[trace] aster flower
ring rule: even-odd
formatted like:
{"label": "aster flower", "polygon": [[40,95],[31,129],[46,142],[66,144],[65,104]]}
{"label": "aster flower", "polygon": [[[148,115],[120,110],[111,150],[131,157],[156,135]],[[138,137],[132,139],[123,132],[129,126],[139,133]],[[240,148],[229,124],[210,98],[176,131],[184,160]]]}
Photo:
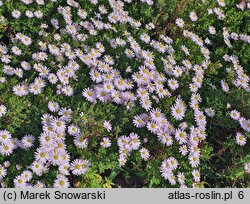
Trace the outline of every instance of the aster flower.
{"label": "aster flower", "polygon": [[78,175],[80,175],[85,174],[85,173],[88,169],[90,165],[90,162],[87,160],[77,159],[73,161],[70,165],[70,170],[71,170],[73,174]]}
{"label": "aster flower", "polygon": [[10,141],[10,142],[3,144],[0,145],[0,154],[4,155],[5,156],[10,156],[8,155],[12,154],[14,147],[13,143]]}
{"label": "aster flower", "polygon": [[46,186],[43,182],[39,181],[37,181],[35,185],[32,186],[35,188],[46,188]]}
{"label": "aster flower", "polygon": [[58,103],[56,102],[51,101],[48,103],[48,107],[51,112],[57,112],[58,111],[60,107]]}
{"label": "aster flower", "polygon": [[123,135],[124,136],[119,137],[117,142],[119,147],[121,147],[129,144],[129,138],[128,137]]}
{"label": "aster flower", "polygon": [[69,165],[66,161],[65,163],[63,163],[60,165],[58,171],[59,169],[59,173],[66,176],[67,175],[69,175]]}
{"label": "aster flower", "polygon": [[0,180],[1,180],[6,176],[7,172],[7,171],[4,166],[0,165]]}
{"label": "aster flower", "polygon": [[244,146],[246,143],[246,139],[244,135],[242,133],[238,132],[236,134],[236,143],[241,146]]}
{"label": "aster flower", "polygon": [[24,177],[26,181],[30,182],[29,181],[32,179],[32,172],[28,170],[25,170],[21,175],[21,177]]}
{"label": "aster flower", "polygon": [[166,158],[162,163],[160,167],[160,172],[161,172],[163,177],[167,179],[167,178],[172,172],[172,171],[168,162]]}
{"label": "aster flower", "polygon": [[160,122],[162,120],[163,116],[163,115],[159,109],[152,109],[150,112],[151,119],[155,122]]}
{"label": "aster flower", "polygon": [[103,127],[109,132],[112,130],[112,126],[109,121],[106,121],[106,119],[103,123]]}
{"label": "aster flower", "polygon": [[179,184],[182,185],[186,184],[185,183],[185,179],[186,180],[185,176],[183,172],[179,172],[177,176]]}
{"label": "aster flower", "polygon": [[206,118],[202,111],[197,110],[196,112],[195,110],[195,120],[199,127],[200,126],[205,126],[206,124]]}
{"label": "aster flower", "polygon": [[234,120],[238,120],[240,118],[240,114],[239,111],[236,110],[232,110],[230,113],[230,117]]}
{"label": "aster flower", "polygon": [[118,162],[119,160],[119,166],[121,167],[125,165],[127,161],[126,157],[124,156],[120,156]]}
{"label": "aster flower", "polygon": [[58,118],[54,118],[51,123],[52,127],[54,131],[63,132],[65,131],[66,127],[65,122],[62,120]]}
{"label": "aster flower", "polygon": [[183,122],[179,124],[179,128],[182,130],[185,130],[188,126],[186,122]]}
{"label": "aster flower", "polygon": [[209,117],[214,117],[215,115],[215,110],[214,110],[211,108],[207,108],[206,107],[205,112]]}
{"label": "aster flower", "polygon": [[21,141],[22,145],[24,149],[27,149],[32,147],[35,140],[35,137],[32,135],[27,135],[23,137]]}
{"label": "aster flower", "polygon": [[80,134],[81,135],[77,135],[74,139],[74,143],[76,147],[84,149],[87,147],[88,143],[88,138],[86,138]]}
{"label": "aster flower", "polygon": [[189,161],[190,165],[194,168],[199,167],[197,166],[201,163],[200,162],[199,156],[191,155],[189,155]]}
{"label": "aster flower", "polygon": [[178,89],[179,85],[178,81],[174,79],[170,79],[168,80],[168,84],[170,88],[170,89],[174,90]]}
{"label": "aster flower", "polygon": [[177,120],[182,120],[184,118],[185,114],[186,107],[184,105],[176,104],[176,105],[171,107],[171,115]]}
{"label": "aster flower", "polygon": [[144,33],[142,34],[141,34],[140,38],[143,42],[148,43],[150,42],[150,36],[148,34]]}
{"label": "aster flower", "polygon": [[193,177],[195,182],[200,182],[200,172],[196,169],[195,168],[192,172]]}
{"label": "aster flower", "polygon": [[190,12],[189,16],[192,22],[193,21],[197,21],[198,18],[196,13],[193,11],[191,12]]}
{"label": "aster flower", "polygon": [[150,155],[149,151],[145,148],[141,148],[140,150],[140,154],[143,160],[145,160],[145,161],[149,159]]}
{"label": "aster flower", "polygon": [[70,125],[68,128],[68,133],[73,136],[76,136],[80,134],[80,130],[79,127],[78,127],[74,125]]}
{"label": "aster flower", "polygon": [[223,80],[221,80],[221,87],[224,92],[228,92],[229,91],[229,87],[227,83]]}
{"label": "aster flower", "polygon": [[25,177],[20,175],[21,176],[17,176],[14,180],[14,186],[17,188],[22,188],[26,186],[26,181]]}
{"label": "aster flower", "polygon": [[12,16],[17,19],[20,18],[21,14],[22,13],[18,10],[14,10],[12,13]]}
{"label": "aster flower", "polygon": [[34,15],[32,11],[28,10],[25,12],[25,14],[28,18],[32,18]]}
{"label": "aster flower", "polygon": [[179,150],[180,152],[183,156],[187,155],[188,151],[188,149],[186,145],[181,145],[183,146],[180,146]]}
{"label": "aster flower", "polygon": [[5,161],[3,164],[4,167],[6,168],[10,167],[10,162],[9,161]]}
{"label": "aster flower", "polygon": [[129,143],[131,147],[133,150],[137,150],[140,146],[141,142],[140,142],[138,134],[132,132],[132,133],[129,134],[130,139],[130,143]]}
{"label": "aster flower", "polygon": [[133,120],[133,123],[135,127],[140,128],[144,127],[146,124],[146,122],[142,115],[136,115]]}
{"label": "aster flower", "polygon": [[176,25],[181,28],[185,27],[184,26],[184,22],[182,18],[177,18],[176,21]]}
{"label": "aster flower", "polygon": [[48,150],[42,147],[41,147],[37,149],[35,153],[35,158],[38,162],[45,163],[48,159],[49,155],[48,154]]}
{"label": "aster flower", "polygon": [[111,146],[111,142],[109,138],[103,138],[100,144],[102,147],[107,148]]}
{"label": "aster flower", "polygon": [[37,175],[40,176],[43,174],[44,168],[44,164],[40,162],[34,161],[31,166],[32,171]]}
{"label": "aster flower", "polygon": [[58,113],[58,115],[61,115],[61,119],[67,122],[69,122],[71,117],[72,111],[71,109],[63,108],[61,108]]}
{"label": "aster flower", "polygon": [[67,188],[71,185],[70,184],[67,177],[59,174],[54,182],[54,187],[57,188]]}
{"label": "aster flower", "polygon": [[248,132],[250,132],[250,120],[248,119],[244,119],[244,118],[240,120],[240,124],[242,128]]}
{"label": "aster flower", "polygon": [[45,131],[42,133],[41,134],[39,138],[40,143],[44,146],[46,145],[47,147],[52,146],[53,142],[54,144],[55,133],[53,132]]}
{"label": "aster flower", "polygon": [[169,168],[172,170],[176,169],[179,164],[175,158],[174,157],[170,157],[165,161],[169,164]]}
{"label": "aster flower", "polygon": [[216,30],[213,26],[209,26],[208,30],[211,35],[215,35],[216,34]]}
{"label": "aster flower", "polygon": [[185,131],[178,129],[176,129],[175,133],[175,137],[176,139],[179,143],[181,145],[187,142],[187,133]]}
{"label": "aster flower", "polygon": [[223,7],[225,6],[225,1],[223,0],[216,0],[219,5]]}
{"label": "aster flower", "polygon": [[11,50],[15,55],[20,56],[22,54],[22,50],[16,46],[13,46],[11,49]]}
{"label": "aster flower", "polygon": [[61,151],[57,149],[50,151],[48,155],[49,155],[48,159],[50,163],[54,166],[60,166],[60,165],[62,162],[62,157],[63,151]]}
{"label": "aster flower", "polygon": [[181,49],[185,54],[185,55],[189,56],[187,55],[190,55],[190,53],[188,49],[184,44],[183,46],[182,44]]}
{"label": "aster flower", "polygon": [[158,129],[159,131],[159,127],[158,123],[154,122],[148,122],[147,125],[148,130],[153,133],[157,133]]}
{"label": "aster flower", "polygon": [[245,168],[245,172],[249,174],[250,172],[250,162],[246,163],[245,162],[244,170]]}
{"label": "aster flower", "polygon": [[9,132],[6,130],[0,130],[0,145],[2,143],[3,144],[7,144],[11,142],[11,137],[12,139],[10,132]]}
{"label": "aster flower", "polygon": [[67,96],[72,96],[74,92],[73,88],[69,85],[66,85],[68,86],[65,86],[62,88],[62,92]]}

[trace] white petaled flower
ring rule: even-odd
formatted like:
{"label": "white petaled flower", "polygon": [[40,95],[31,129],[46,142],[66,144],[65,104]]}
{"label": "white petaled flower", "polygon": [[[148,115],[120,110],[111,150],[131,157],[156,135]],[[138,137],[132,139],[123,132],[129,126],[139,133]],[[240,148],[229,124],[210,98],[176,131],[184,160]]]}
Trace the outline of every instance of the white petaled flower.
{"label": "white petaled flower", "polygon": [[4,116],[6,113],[7,108],[3,105],[0,105],[0,117]]}
{"label": "white petaled flower", "polygon": [[194,12],[190,12],[189,16],[192,22],[193,21],[197,21],[198,18],[196,13],[193,11]]}
{"label": "white petaled flower", "polygon": [[250,132],[250,120],[248,119],[244,119],[244,118],[240,120],[240,124],[242,128],[248,132]]}
{"label": "white petaled flower", "polygon": [[179,105],[178,104],[176,105],[171,107],[171,115],[177,120],[182,120],[184,118],[185,114],[185,108],[186,110],[185,106]]}
{"label": "white petaled flower", "polygon": [[183,28],[185,23],[184,24],[184,20],[181,18],[177,18],[176,21],[175,21],[177,26],[181,28]]}
{"label": "white petaled flower", "polygon": [[246,173],[250,174],[250,162],[247,163],[246,162],[244,168]]}
{"label": "white petaled flower", "polygon": [[37,175],[40,176],[43,174],[44,168],[44,164],[40,162],[34,161],[31,166],[32,171]]}
{"label": "white petaled flower", "polygon": [[22,53],[21,49],[16,46],[13,46],[11,50],[12,50],[12,51],[15,55],[20,56]]}
{"label": "white petaled flower", "polygon": [[27,182],[26,178],[22,175],[17,176],[14,180],[14,186],[17,188],[22,188],[26,186],[26,182]]}
{"label": "white petaled flower", "polygon": [[34,16],[38,18],[42,18],[43,17],[43,13],[39,10],[34,12]]}
{"label": "white petaled flower", "polygon": [[12,16],[17,19],[18,18],[20,18],[21,14],[22,13],[18,10],[14,10],[12,13]]}
{"label": "white petaled flower", "polygon": [[37,181],[35,185],[32,186],[35,188],[46,188],[46,186],[43,182],[39,181]]}
{"label": "white petaled flower", "polygon": [[10,167],[10,162],[9,161],[5,161],[3,164],[4,167],[6,168]]}
{"label": "white petaled flower", "polygon": [[143,160],[145,160],[145,161],[149,159],[150,155],[149,151],[145,148],[141,148],[140,150],[140,154]]}
{"label": "white petaled flower", "polygon": [[103,127],[109,132],[112,130],[112,126],[110,122],[105,120],[103,123]]}
{"label": "white petaled flower", "polygon": [[178,129],[176,129],[175,133],[175,137],[179,144],[181,145],[187,142],[187,133],[185,131]]}
{"label": "white petaled flower", "polygon": [[73,125],[70,125],[68,128],[68,133],[73,136],[76,136],[80,134],[80,130],[77,126]]}
{"label": "white petaled flower", "polygon": [[196,169],[195,168],[192,172],[193,178],[195,182],[200,182],[200,172]]}
{"label": "white petaled flower", "polygon": [[51,124],[53,129],[56,131],[60,132],[64,132],[66,128],[65,122],[63,120],[56,118],[54,119],[53,119]]}
{"label": "white petaled flower", "polygon": [[103,138],[100,144],[102,147],[107,148],[111,146],[111,142],[109,138]]}
{"label": "white petaled flower", "polygon": [[176,169],[179,164],[175,158],[173,157],[169,157],[167,160],[167,162],[169,166],[170,169],[172,170]]}
{"label": "white petaled flower", "polygon": [[26,181],[30,181],[32,178],[32,172],[28,170],[25,171],[20,175],[24,177]]}
{"label": "white petaled flower", "polygon": [[35,155],[35,159],[40,162],[43,163],[45,163],[48,159],[48,155],[49,157],[48,152],[49,151],[45,148],[41,147],[37,149]]}
{"label": "white petaled flower", "polygon": [[209,26],[209,29],[208,30],[211,35],[215,35],[216,33],[216,31],[214,27],[213,26]]}
{"label": "white petaled flower", "polygon": [[60,107],[58,103],[56,102],[51,101],[48,103],[48,107],[51,112],[55,112],[59,111]]}
{"label": "white petaled flower", "polygon": [[32,41],[33,40],[29,37],[24,35],[21,39],[21,42],[25,45],[27,46],[31,45]]}
{"label": "white petaled flower", "polygon": [[88,138],[86,138],[80,134],[78,135],[74,138],[74,143],[77,148],[82,148],[83,149],[87,148],[88,144]]}
{"label": "white petaled flower", "polygon": [[32,11],[28,10],[25,12],[25,14],[28,18],[32,18],[34,15]]}
{"label": "white petaled flower", "polygon": [[32,135],[27,135],[23,137],[21,141],[22,145],[24,149],[27,149],[32,147],[35,140],[35,137]]}
{"label": "white petaled flower", "polygon": [[0,145],[0,154],[5,155],[3,156],[8,156],[13,153],[14,147],[14,145],[11,140],[7,143],[3,144]]}
{"label": "white petaled flower", "polygon": [[236,143],[241,146],[244,146],[246,143],[246,139],[244,135],[242,133],[238,132],[236,134]]}
{"label": "white petaled flower", "polygon": [[140,128],[144,127],[146,124],[146,122],[142,115],[136,115],[133,120],[133,123],[135,127]]}
{"label": "white petaled flower", "polygon": [[225,0],[216,0],[219,5],[223,7],[225,6]]}
{"label": "white petaled flower", "polygon": [[186,180],[184,173],[183,172],[179,172],[177,176],[178,180],[178,183],[179,181],[180,185],[184,185],[185,183],[185,178]]}
{"label": "white petaled flower", "polygon": [[209,117],[214,117],[215,115],[215,110],[214,110],[211,108],[207,108],[206,107],[205,112]]}
{"label": "white petaled flower", "polygon": [[70,170],[71,170],[73,174],[77,175],[81,175],[85,174],[88,169],[89,169],[90,163],[88,160],[77,159],[73,161],[70,165]]}
{"label": "white petaled flower", "polygon": [[118,162],[119,160],[119,166],[121,167],[125,165],[127,161],[126,157],[124,156],[120,156]]}
{"label": "white petaled flower", "polygon": [[7,171],[4,166],[3,167],[0,163],[0,180],[1,180],[6,176],[7,172]]}
{"label": "white petaled flower", "polygon": [[11,142],[11,138],[12,138],[10,133],[6,130],[0,130],[0,143],[5,144],[7,144]]}
{"label": "white petaled flower", "polygon": [[70,184],[67,177],[63,175],[61,175],[59,174],[54,182],[54,187],[57,188],[69,188],[70,186]]}
{"label": "white petaled flower", "polygon": [[232,110],[230,113],[230,117],[234,120],[240,120],[238,119],[242,116],[240,116],[240,112],[236,110]]}

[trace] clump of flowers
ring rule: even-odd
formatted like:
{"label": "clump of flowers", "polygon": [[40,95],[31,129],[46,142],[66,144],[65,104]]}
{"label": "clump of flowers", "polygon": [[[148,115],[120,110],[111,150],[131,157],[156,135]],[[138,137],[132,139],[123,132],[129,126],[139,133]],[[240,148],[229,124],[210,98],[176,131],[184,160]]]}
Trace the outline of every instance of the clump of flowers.
{"label": "clump of flowers", "polygon": [[[36,100],[45,99],[47,112],[41,110],[40,134],[21,134],[0,126],[0,155],[6,158],[14,154],[17,148],[25,151],[36,150],[29,166],[16,166],[23,172],[13,178],[14,187],[50,187],[42,181],[33,181],[34,176],[39,178],[52,171],[56,171],[52,187],[65,188],[70,187],[70,176],[76,177],[86,175],[92,164],[91,158],[85,158],[93,140],[97,141],[100,148],[106,152],[116,147],[117,168],[124,168],[137,153],[142,164],[150,162],[160,156],[160,164],[157,168],[163,178],[172,186],[195,187],[201,182],[201,162],[203,158],[202,147],[210,135],[210,127],[221,112],[215,107],[206,104],[207,98],[203,97],[205,89],[220,90],[227,95],[235,88],[246,93],[250,92],[248,70],[241,65],[241,60],[233,50],[236,43],[250,45],[250,35],[229,29],[227,21],[227,3],[223,0],[214,1],[215,5],[206,10],[209,16],[214,17],[214,22],[206,25],[205,34],[196,32],[192,26],[203,20],[203,14],[195,10],[189,11],[186,17],[174,16],[173,25],[179,37],[160,34],[156,23],[136,19],[126,8],[135,3],[136,8],[139,4],[154,10],[155,2],[152,0],[143,0],[139,2],[115,0],[102,1],[92,0],[86,2],[71,0],[60,2],[56,0],[45,1],[41,0],[20,0],[19,2],[23,9],[13,8],[8,16],[12,22],[31,20],[37,23],[36,36],[31,32],[25,32],[21,29],[13,32],[9,43],[0,43],[1,76],[0,85],[8,85],[12,95],[19,99],[26,100],[31,98],[36,107]],[[120,130],[118,122],[110,120],[108,113],[105,119],[101,118],[101,125],[92,137],[84,133],[83,124],[87,121],[75,122],[81,118],[76,112],[86,106],[81,106],[82,102],[94,105],[114,104],[117,108],[134,114],[128,123],[133,131]],[[234,133],[235,143],[243,147],[249,142],[250,120],[244,112],[234,107],[228,107],[226,115],[239,126]],[[219,61],[215,60],[213,49],[216,45],[216,37],[221,38],[221,44],[231,52],[225,52]],[[0,120],[9,117],[9,109],[13,105],[0,101]],[[4,180],[8,172],[9,164],[0,165],[0,180]],[[223,77],[216,81],[219,85],[209,82],[218,71]],[[234,6],[241,10],[249,8],[249,3],[245,4],[240,3]],[[48,12],[45,8],[48,3],[53,9],[53,13]],[[249,173],[249,163],[245,163],[245,171]],[[222,23],[224,27],[219,28],[216,21]],[[0,7],[9,3],[0,1]],[[79,154],[72,156],[74,149]],[[2,16],[2,22],[8,17]],[[188,173],[182,170],[187,167]],[[96,148],[94,155],[100,150]],[[163,152],[158,153],[158,147]],[[186,182],[189,178],[193,182]],[[219,104],[224,108],[225,104]]]}

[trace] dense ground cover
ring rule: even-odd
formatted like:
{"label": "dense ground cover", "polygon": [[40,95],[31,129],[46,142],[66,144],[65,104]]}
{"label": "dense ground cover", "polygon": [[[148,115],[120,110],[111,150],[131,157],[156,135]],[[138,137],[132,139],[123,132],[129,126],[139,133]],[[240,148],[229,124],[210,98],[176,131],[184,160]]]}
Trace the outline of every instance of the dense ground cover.
{"label": "dense ground cover", "polygon": [[42,187],[249,187],[250,157],[250,88],[249,83],[250,67],[250,5],[247,1],[229,0],[122,0],[0,0],[0,140],[0,179],[2,187],[23,187],[27,186]]}

